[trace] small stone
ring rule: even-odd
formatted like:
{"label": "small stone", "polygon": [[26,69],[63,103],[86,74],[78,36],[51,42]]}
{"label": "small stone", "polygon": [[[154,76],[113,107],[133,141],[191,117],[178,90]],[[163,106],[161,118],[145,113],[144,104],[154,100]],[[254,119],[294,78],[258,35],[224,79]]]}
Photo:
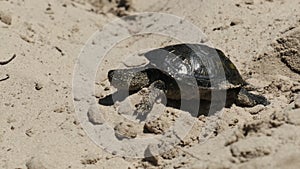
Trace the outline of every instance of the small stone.
{"label": "small stone", "polygon": [[51,7],[49,7],[51,6],[47,7],[44,13],[47,14],[54,14],[54,13]]}
{"label": "small stone", "polygon": [[21,39],[28,43],[34,43],[34,40],[31,38],[24,35],[19,35]]}
{"label": "small stone", "polygon": [[100,125],[104,123],[105,121],[105,120],[102,113],[101,112],[98,108],[97,106],[91,106],[88,111],[87,115],[90,122],[95,125]]}
{"label": "small stone", "polygon": [[156,166],[158,166],[162,164],[163,162],[163,160],[161,156],[159,155],[155,155],[160,153],[158,153],[159,151],[159,147],[156,145],[149,145],[145,151],[145,157],[144,161],[145,160]]}
{"label": "small stone", "polygon": [[230,26],[235,26],[243,23],[243,20],[241,19],[233,19],[230,24]]}
{"label": "small stone", "polygon": [[81,160],[81,164],[86,165],[92,165],[97,163],[100,159],[97,155],[91,154],[89,154],[83,157],[85,158]]}
{"label": "small stone", "polygon": [[0,21],[4,23],[4,24],[11,25],[12,21],[12,19],[10,15],[1,11],[0,12]]}
{"label": "small stone", "polygon": [[125,99],[124,101],[116,103],[115,106],[116,109],[119,114],[126,115],[133,115],[133,113],[135,110],[135,109],[130,99]]}
{"label": "small stone", "polygon": [[265,107],[262,105],[258,105],[254,107],[249,110],[249,112],[252,116],[253,115],[257,114],[263,110],[264,110]]}
{"label": "small stone", "polygon": [[79,121],[75,120],[73,122],[74,125],[78,126],[80,123]]}
{"label": "small stone", "polygon": [[254,4],[254,0],[246,0],[243,2],[247,5],[253,5]]}
{"label": "small stone", "polygon": [[162,134],[168,130],[171,126],[171,125],[168,121],[170,120],[167,117],[163,116],[160,117],[155,119],[149,120],[147,120],[144,126],[144,128],[147,132],[155,134]]}
{"label": "small stone", "polygon": [[42,163],[39,159],[35,158],[31,158],[26,164],[27,169],[47,169]]}
{"label": "small stone", "polygon": [[81,101],[81,99],[77,97],[74,97],[74,101]]}
{"label": "small stone", "polygon": [[134,125],[130,123],[126,122],[123,122],[119,123],[119,124],[115,126],[115,129],[114,127],[116,137],[121,140],[125,138],[135,138],[137,135],[137,127]]}
{"label": "small stone", "polygon": [[144,57],[136,56],[131,56],[127,58],[125,59],[127,60],[123,61],[123,64],[127,67],[135,67],[144,65],[148,62],[147,61]]}

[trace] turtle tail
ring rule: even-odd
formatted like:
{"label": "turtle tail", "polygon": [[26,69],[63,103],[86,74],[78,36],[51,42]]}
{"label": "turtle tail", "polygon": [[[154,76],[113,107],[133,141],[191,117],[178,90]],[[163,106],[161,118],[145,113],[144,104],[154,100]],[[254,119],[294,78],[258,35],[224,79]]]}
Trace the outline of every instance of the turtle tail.
{"label": "turtle tail", "polygon": [[266,106],[270,104],[270,102],[263,96],[254,94],[247,91],[246,89],[242,88],[241,89],[238,94],[236,99],[235,104],[242,107],[253,107],[259,104]]}

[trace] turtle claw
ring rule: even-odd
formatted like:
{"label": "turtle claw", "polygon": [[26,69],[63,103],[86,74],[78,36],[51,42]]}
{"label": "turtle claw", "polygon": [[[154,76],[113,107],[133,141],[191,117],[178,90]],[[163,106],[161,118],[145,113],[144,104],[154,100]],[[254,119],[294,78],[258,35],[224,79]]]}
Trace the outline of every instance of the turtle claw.
{"label": "turtle claw", "polygon": [[235,104],[242,107],[253,107],[259,104],[266,106],[270,104],[270,103],[264,96],[253,94],[247,91],[246,89],[242,88],[238,94],[236,99]]}

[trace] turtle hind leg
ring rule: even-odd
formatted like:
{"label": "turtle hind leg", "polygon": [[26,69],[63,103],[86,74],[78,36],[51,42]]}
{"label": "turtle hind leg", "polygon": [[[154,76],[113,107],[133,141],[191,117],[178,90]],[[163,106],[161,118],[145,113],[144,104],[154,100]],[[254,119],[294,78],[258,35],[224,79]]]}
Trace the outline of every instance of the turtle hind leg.
{"label": "turtle hind leg", "polygon": [[247,91],[246,89],[242,88],[241,89],[239,92],[235,101],[235,104],[242,107],[253,107],[259,104],[261,104],[265,106],[269,105],[270,103],[264,96],[253,94]]}

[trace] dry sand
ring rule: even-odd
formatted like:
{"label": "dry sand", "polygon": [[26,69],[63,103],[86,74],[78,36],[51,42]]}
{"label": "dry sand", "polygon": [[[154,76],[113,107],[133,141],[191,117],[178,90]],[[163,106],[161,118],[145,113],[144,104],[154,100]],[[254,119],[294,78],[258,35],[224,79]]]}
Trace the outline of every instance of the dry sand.
{"label": "dry sand", "polygon": [[[300,168],[300,64],[300,0],[295,0],[200,0],[159,0],[145,1],[139,0],[125,1],[119,5],[114,1],[102,0],[52,0],[44,1],[32,0],[0,0],[0,70],[0,85],[1,91],[0,100],[0,168],[16,169],[85,168],[198,168],[220,169],[231,168]],[[109,22],[121,16],[137,12],[163,12],[181,17],[197,26],[205,33],[212,44],[226,53],[247,81],[257,88],[255,92],[262,94],[270,100],[271,104],[265,107],[242,108],[234,105],[230,108],[224,108],[221,117],[199,117],[188,135],[174,148],[156,157],[145,159],[122,157],[110,153],[97,146],[87,135],[83,129],[74,108],[72,92],[73,71],[80,51],[90,36]],[[175,41],[165,37],[136,37],[125,41],[108,54],[108,60],[97,76],[95,95],[99,97],[113,92],[106,79],[107,70],[120,64],[119,59],[135,51],[125,50],[130,46],[135,46],[135,49],[142,50],[144,46],[151,47],[160,47]],[[171,125],[172,118],[179,112],[173,109],[167,112],[160,120],[147,123],[155,134],[159,134]],[[116,125],[116,129],[132,137],[143,133],[126,122]],[[203,144],[199,136],[202,130],[211,121],[215,122],[212,133]],[[116,110],[114,106],[99,106],[108,115]],[[101,124],[101,117],[94,117],[95,121]],[[7,63],[13,55],[17,56]]]}

